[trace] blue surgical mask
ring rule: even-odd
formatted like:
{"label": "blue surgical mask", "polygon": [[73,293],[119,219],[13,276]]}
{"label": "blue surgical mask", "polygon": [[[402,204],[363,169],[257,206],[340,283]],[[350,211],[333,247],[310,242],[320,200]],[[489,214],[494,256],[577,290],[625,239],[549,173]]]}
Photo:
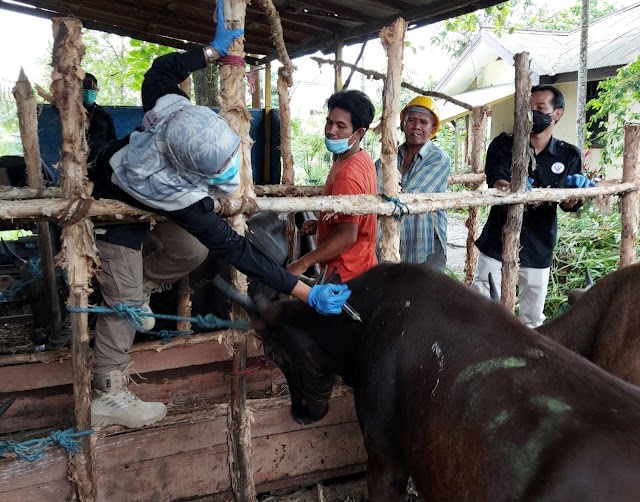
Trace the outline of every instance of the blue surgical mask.
{"label": "blue surgical mask", "polygon": [[83,102],[90,105],[94,103],[96,99],[98,92],[98,90],[88,89],[84,89],[82,90]]}
{"label": "blue surgical mask", "polygon": [[223,171],[208,178],[208,184],[213,186],[214,185],[221,185],[230,182],[237,174],[239,169],[240,163],[240,154],[238,149],[225,168],[224,167]]}
{"label": "blue surgical mask", "polygon": [[347,152],[353,145],[353,143],[349,144],[349,141],[355,132],[347,138],[339,139],[330,139],[325,136],[325,145],[328,150],[332,153],[338,155]]}

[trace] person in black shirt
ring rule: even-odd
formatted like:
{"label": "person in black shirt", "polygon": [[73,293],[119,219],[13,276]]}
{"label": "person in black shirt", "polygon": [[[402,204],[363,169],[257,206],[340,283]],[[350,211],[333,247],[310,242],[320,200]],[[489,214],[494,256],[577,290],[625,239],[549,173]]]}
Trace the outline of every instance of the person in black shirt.
{"label": "person in black shirt", "polygon": [[[529,167],[529,177],[526,187],[563,188],[580,188],[596,185],[582,174],[582,155],[575,146],[553,137],[554,126],[564,114],[564,97],[558,89],[550,85],[539,85],[532,88],[533,124],[530,143],[535,160]],[[548,202],[536,206],[528,205],[525,209],[520,237],[519,306],[520,316],[528,327],[537,327],[546,319],[543,313],[553,252],[557,237],[557,202]],[[476,244],[480,254],[472,288],[489,297],[488,273],[491,273],[500,289],[502,260],[502,228],[506,221],[508,205],[492,206],[488,219]],[[490,143],[487,154],[485,171],[488,187],[507,189],[511,178],[513,136],[503,132]],[[576,211],[582,204],[576,200],[568,200],[559,204],[564,211]]]}
{"label": "person in black shirt", "polygon": [[87,135],[87,140],[89,148],[89,153],[87,162],[90,164],[94,161],[98,154],[108,143],[117,139],[116,135],[114,122],[111,116],[101,107],[96,103],[96,99],[99,89],[96,77],[90,73],[86,73],[83,82],[83,89],[82,93],[84,106],[86,110],[89,124]]}

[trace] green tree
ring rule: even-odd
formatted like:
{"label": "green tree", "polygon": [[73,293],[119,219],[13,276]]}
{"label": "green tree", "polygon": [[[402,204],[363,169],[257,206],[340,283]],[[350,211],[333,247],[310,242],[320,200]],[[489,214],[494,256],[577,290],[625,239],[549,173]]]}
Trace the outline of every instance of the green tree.
{"label": "green tree", "polygon": [[622,157],[624,142],[624,123],[640,120],[640,114],[637,110],[640,99],[640,55],[635,61],[617,70],[616,76],[600,82],[598,97],[588,102],[587,106],[595,111],[588,123],[588,127],[601,125],[604,132],[598,135],[596,139],[605,146],[602,151],[601,167],[604,171],[606,166],[613,164],[613,159]]}
{"label": "green tree", "polygon": [[15,83],[4,79],[0,79],[0,156],[7,155],[22,155],[22,146],[19,135],[19,130],[16,105],[12,90]]}
{"label": "green tree", "polygon": [[331,159],[330,154],[326,148],[324,142],[324,135],[322,123],[318,120],[310,120],[304,121],[300,118],[293,118],[291,123],[292,135],[292,149],[295,162],[295,182],[299,185],[323,185],[331,166]]}
{"label": "green tree", "polygon": [[127,67],[126,74],[130,82],[131,88],[139,95],[144,77],[144,75],[151,66],[155,58],[174,51],[175,49],[157,44],[133,39],[129,39],[129,48],[126,54],[125,59]]}
{"label": "green tree", "polygon": [[[536,28],[549,30],[566,31],[570,31],[580,27],[581,9],[581,5],[580,1],[568,9],[534,21],[527,27],[530,28]],[[615,11],[615,5],[607,0],[589,0],[589,14],[590,22],[598,18]]]}

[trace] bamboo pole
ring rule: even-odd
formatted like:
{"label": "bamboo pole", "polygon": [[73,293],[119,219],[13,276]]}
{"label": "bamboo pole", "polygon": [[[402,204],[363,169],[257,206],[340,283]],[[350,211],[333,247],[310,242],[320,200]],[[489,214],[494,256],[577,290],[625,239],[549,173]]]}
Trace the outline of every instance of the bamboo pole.
{"label": "bamboo pole", "polygon": [[[511,193],[524,192],[527,178],[530,159],[530,135],[532,122],[531,115],[531,86],[529,53],[523,52],[515,55],[514,61],[515,71],[515,103],[514,112],[513,151],[510,188]],[[503,304],[511,311],[515,311],[516,301],[516,286],[518,281],[520,236],[524,209],[524,204],[515,204],[508,207],[507,219],[502,232],[503,247],[502,262],[502,282],[501,295]]]}
{"label": "bamboo pole", "polygon": [[[342,90],[343,86],[342,73],[342,67],[337,64],[334,67],[334,72],[335,76],[334,81],[334,91],[336,92]],[[343,39],[339,37],[336,32],[334,39],[335,51],[335,62],[342,60],[343,49],[344,47],[344,43]]]}
{"label": "bamboo pole", "polygon": [[[622,226],[620,248],[620,259],[619,268],[636,263],[637,234],[638,224],[638,192],[633,191],[621,196],[620,207]],[[640,163],[639,159],[640,139],[640,124],[625,124],[625,130],[623,160],[623,168],[622,181],[628,181],[637,180],[640,175]]]}
{"label": "bamboo pole", "polygon": [[[470,157],[471,168],[474,176],[482,175],[484,181],[484,142],[486,137],[487,115],[488,108],[484,106],[474,107],[472,114],[469,118],[472,138],[471,143],[471,159]],[[466,243],[467,251],[465,262],[465,282],[471,285],[475,273],[479,252],[474,243],[478,237],[480,224],[479,208],[475,207],[469,207],[468,216],[465,224],[468,230]],[[479,181],[471,187],[477,189],[483,181]]]}
{"label": "bamboo pole", "polygon": [[[404,42],[407,24],[403,18],[398,18],[395,22],[383,28],[380,34],[381,42],[388,59],[387,72],[383,89],[383,112],[381,124],[382,129],[381,140],[381,158],[384,193],[391,197],[399,197],[399,176],[397,156],[398,148],[398,142],[396,132],[399,120],[400,88]],[[382,237],[381,253],[383,261],[390,262],[400,262],[399,246],[400,242],[399,227],[399,221],[394,217],[388,216],[380,218],[380,229]]]}
{"label": "bamboo pole", "polygon": [[[54,45],[53,50],[52,94],[59,107],[62,129],[62,138],[60,166],[62,173],[61,183],[63,196],[66,201],[85,200],[91,198],[91,185],[86,178],[87,172],[86,160],[88,151],[85,135],[85,113],[81,98],[81,82],[83,75],[80,62],[85,52],[81,37],[82,24],[76,18],[53,18]],[[67,271],[70,291],[69,304],[77,308],[87,307],[90,282],[97,258],[91,219],[84,216],[62,221],[62,249],[60,255],[60,263]],[[89,333],[87,323],[87,314],[74,314],[71,318],[71,344],[76,427],[80,430],[88,430],[91,426],[90,410],[92,397],[91,388],[91,372],[89,352]],[[94,457],[94,441],[90,436],[83,439],[83,450],[70,458],[69,477],[75,482],[80,501],[94,501],[96,497],[96,473]]]}
{"label": "bamboo pole", "polygon": [[[13,90],[16,103],[25,161],[27,168],[27,183],[30,188],[39,189],[44,188],[44,181],[42,173],[38,132],[36,103],[33,89],[22,68],[18,80]],[[60,305],[56,283],[55,268],[51,233],[48,222],[36,222],[38,244],[41,260],[41,264],[46,294],[46,300],[50,316],[50,341],[54,343],[60,343],[62,338]]]}
{"label": "bamboo pole", "polygon": [[[246,367],[247,351],[247,337],[234,337],[232,366],[236,376],[232,377],[229,407],[228,421],[229,469],[232,489],[237,502],[248,502],[256,500],[255,485],[252,472],[252,461],[251,428],[252,414],[246,403],[246,381],[244,376],[240,374]],[[219,98],[221,115],[241,138],[240,150],[242,158],[239,187],[230,197],[240,202],[243,197],[254,198],[251,163],[250,115],[245,105],[243,84],[244,68],[233,66],[221,66],[220,72],[221,90]],[[244,0],[225,0],[225,21],[228,28],[245,28],[246,4]],[[241,292],[247,293],[247,277],[231,266],[231,278],[233,286]],[[235,231],[244,236],[246,225],[246,216],[242,213],[230,217],[229,222]],[[238,38],[232,45],[229,51],[229,55],[242,56],[244,48],[243,38]],[[247,315],[236,305],[232,304],[231,320],[242,318]]]}
{"label": "bamboo pole", "polygon": [[[527,204],[538,204],[544,202],[557,202],[569,199],[581,200],[611,195],[619,195],[640,189],[640,180],[625,182],[611,180],[596,187],[579,189],[547,189],[535,188],[529,192],[512,193],[498,189],[424,194],[402,193],[398,195],[399,202],[406,205],[411,214],[420,214],[439,210],[462,209],[473,207],[522,203]],[[307,211],[324,211],[328,213],[394,215],[394,204],[383,200],[381,196],[361,194],[317,197],[265,197],[241,199],[222,199],[214,201],[214,211],[224,217],[236,213],[251,214],[255,211],[268,211],[280,213]],[[76,201],[70,202],[59,198],[24,200],[19,204],[6,200],[0,200],[0,220],[39,221],[56,221],[77,213],[99,221],[119,222],[132,221],[161,221],[162,217],[110,199],[91,200],[91,205],[84,205]],[[247,204],[246,200],[253,200],[254,204]]]}

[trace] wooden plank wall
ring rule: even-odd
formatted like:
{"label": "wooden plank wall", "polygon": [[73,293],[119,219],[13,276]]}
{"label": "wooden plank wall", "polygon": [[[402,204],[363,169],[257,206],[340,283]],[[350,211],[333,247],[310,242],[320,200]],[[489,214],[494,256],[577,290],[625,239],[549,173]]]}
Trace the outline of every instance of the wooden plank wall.
{"label": "wooden plank wall", "polygon": [[[158,352],[137,343],[132,354],[133,366],[145,377],[134,390],[142,399],[168,402],[168,417],[154,427],[134,430],[117,427],[101,428],[95,435],[99,501],[134,500],[167,501],[214,494],[231,496],[226,431],[231,362],[227,348],[214,339],[197,345],[170,347]],[[289,396],[249,400],[249,406],[255,411],[252,432],[254,479],[259,492],[307,485],[329,478],[365,471],[366,456],[350,392],[339,387],[334,393],[329,415],[313,426],[301,426],[291,418]],[[73,422],[73,396],[70,358],[62,357],[45,365],[39,362],[1,366],[4,360],[0,356],[0,401],[11,395],[18,398],[0,421],[0,439],[22,439],[26,430],[31,437],[43,437],[49,430],[69,428]],[[67,456],[60,448],[51,448],[41,460],[32,463],[9,459],[0,459],[0,502],[10,501],[31,502],[66,500],[71,491],[67,476]],[[279,369],[271,367],[246,375],[249,394],[263,393],[286,382]],[[249,342],[249,357],[262,355],[261,349]]]}
{"label": "wooden plank wall", "polygon": [[[96,463],[98,474],[98,501],[107,502],[118,500],[148,500],[165,501],[214,494],[230,493],[230,480],[228,471],[226,430],[228,405],[220,404],[200,409],[173,409],[160,426],[136,430],[105,428],[96,435]],[[255,420],[252,430],[254,474],[258,492],[306,484],[336,476],[364,471],[366,455],[350,392],[338,389],[332,399],[329,415],[313,426],[300,426],[290,416],[289,397],[249,400]],[[7,459],[0,460],[0,501],[40,502],[65,499],[71,489],[67,480],[66,456],[60,449],[53,449],[41,460],[31,463]]]}

